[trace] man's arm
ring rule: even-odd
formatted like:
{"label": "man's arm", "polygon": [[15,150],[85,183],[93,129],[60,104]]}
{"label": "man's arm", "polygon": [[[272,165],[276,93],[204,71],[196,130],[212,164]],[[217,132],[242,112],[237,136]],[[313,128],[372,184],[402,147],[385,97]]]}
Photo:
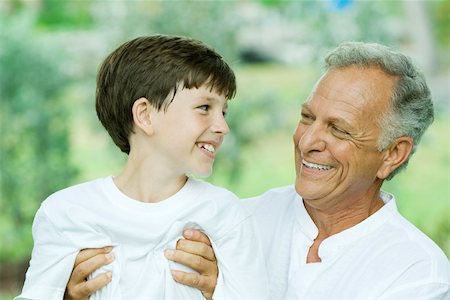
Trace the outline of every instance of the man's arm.
{"label": "man's arm", "polygon": [[75,260],[74,267],[68,282],[64,296],[64,300],[88,300],[90,295],[91,295],[101,288],[107,285],[112,280],[112,275],[110,272],[104,273],[92,279],[87,280],[87,277],[93,272],[99,268],[110,263],[115,259],[111,251],[113,247],[103,247],[105,248],[93,249],[85,249],[80,251]]}
{"label": "man's arm", "polygon": [[[211,299],[217,282],[218,271],[217,262],[210,242],[207,236],[199,230],[186,230],[182,233],[186,240],[179,240],[175,250],[168,250],[164,253],[168,259],[188,266],[199,273],[199,274],[185,272],[173,270],[172,273],[174,280],[180,283],[199,289],[206,299]],[[105,273],[87,281],[87,278],[90,274],[99,268],[112,262],[114,257],[106,255],[111,252],[112,246],[98,249],[83,249],[78,255],[75,262],[73,270],[66,288],[65,296],[65,300],[88,300],[91,295],[101,288],[107,285],[111,280],[111,274]]]}
{"label": "man's arm", "polygon": [[176,270],[172,270],[172,275],[174,280],[182,284],[190,286],[199,289],[207,300],[211,300],[217,283],[218,271],[217,261],[209,239],[204,233],[198,230],[188,229],[183,232],[184,240],[179,240],[177,243],[176,250],[166,250],[165,254],[168,259],[182,264],[187,266],[198,272],[198,274],[185,272]]}

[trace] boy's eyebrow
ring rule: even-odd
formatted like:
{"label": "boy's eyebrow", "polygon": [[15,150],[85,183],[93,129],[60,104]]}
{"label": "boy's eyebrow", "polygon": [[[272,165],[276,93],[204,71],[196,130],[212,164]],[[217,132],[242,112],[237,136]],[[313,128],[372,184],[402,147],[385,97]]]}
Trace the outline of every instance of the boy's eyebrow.
{"label": "boy's eyebrow", "polygon": [[[219,101],[216,97],[212,97],[208,96],[209,97],[205,97],[206,100],[212,102],[219,102]],[[228,109],[228,100],[227,100],[224,105],[224,108],[227,109]]]}

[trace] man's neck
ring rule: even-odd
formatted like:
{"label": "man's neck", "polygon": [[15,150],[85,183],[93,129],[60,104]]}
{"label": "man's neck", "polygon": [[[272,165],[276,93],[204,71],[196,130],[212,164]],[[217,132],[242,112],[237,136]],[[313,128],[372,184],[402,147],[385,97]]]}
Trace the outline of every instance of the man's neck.
{"label": "man's neck", "polygon": [[368,201],[354,201],[351,207],[345,207],[335,210],[323,210],[319,208],[316,208],[310,205],[305,201],[305,207],[319,231],[319,236],[326,238],[356,225],[366,219],[381,208],[384,204],[382,200],[378,196]]}
{"label": "man's neck", "polygon": [[347,206],[343,205],[337,209],[322,209],[309,204],[308,201],[304,201],[305,208],[318,229],[318,234],[311,247],[307,258],[307,262],[321,262],[320,258],[318,254],[319,247],[323,240],[329,237],[352,227],[360,223],[377,211],[384,205],[384,202],[379,198],[379,189],[376,194],[374,194],[369,197],[364,197],[350,202]]}

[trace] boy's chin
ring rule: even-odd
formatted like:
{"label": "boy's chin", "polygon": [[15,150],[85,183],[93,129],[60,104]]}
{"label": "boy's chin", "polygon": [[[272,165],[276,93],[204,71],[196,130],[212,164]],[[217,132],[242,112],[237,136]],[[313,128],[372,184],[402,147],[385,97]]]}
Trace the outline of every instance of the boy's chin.
{"label": "boy's chin", "polygon": [[191,173],[197,177],[204,178],[205,178],[209,177],[212,173],[212,168],[208,169],[202,170],[196,170],[195,172]]}

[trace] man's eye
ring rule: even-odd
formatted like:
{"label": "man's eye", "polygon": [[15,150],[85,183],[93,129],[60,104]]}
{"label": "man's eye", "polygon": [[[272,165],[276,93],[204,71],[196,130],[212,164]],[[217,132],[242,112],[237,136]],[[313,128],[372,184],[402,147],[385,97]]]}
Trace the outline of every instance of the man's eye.
{"label": "man's eye", "polygon": [[301,121],[304,122],[308,122],[313,121],[313,117],[311,115],[304,113],[302,113],[301,116]]}
{"label": "man's eye", "polygon": [[332,130],[337,133],[341,135],[347,135],[350,134],[346,131],[338,127],[334,126],[332,126]]}

